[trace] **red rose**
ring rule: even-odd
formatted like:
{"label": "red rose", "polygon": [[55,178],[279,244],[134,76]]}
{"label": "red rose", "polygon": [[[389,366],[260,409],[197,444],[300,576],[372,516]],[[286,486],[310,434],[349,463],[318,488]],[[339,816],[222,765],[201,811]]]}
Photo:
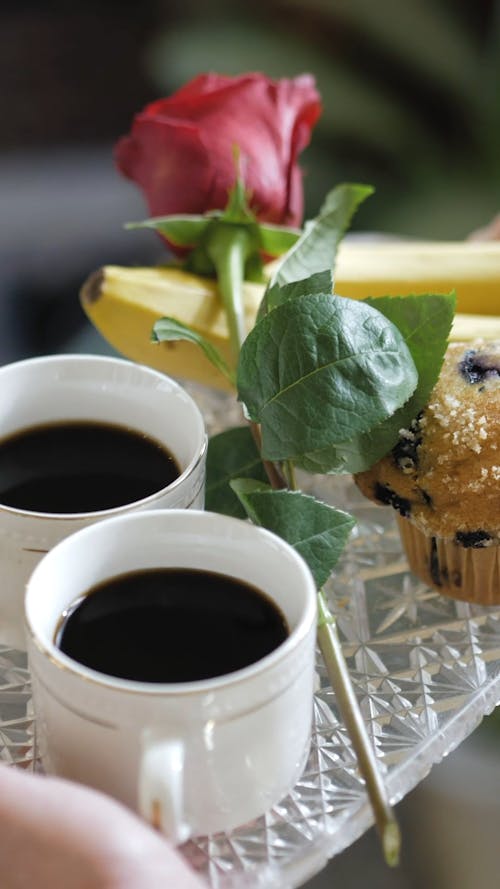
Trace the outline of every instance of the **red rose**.
{"label": "red rose", "polygon": [[302,174],[297,164],[298,153],[309,143],[311,131],[321,112],[320,102],[313,78],[308,75],[274,81],[257,72],[237,77],[202,73],[170,97],[153,102],[134,118],[131,133],[118,141],[115,151],[116,164],[121,172],[139,185],[145,196],[152,216],[179,214],[199,214],[226,207],[229,190],[235,183],[234,146],[239,147],[241,173],[250,197],[250,205],[260,222],[300,226],[303,210]]}

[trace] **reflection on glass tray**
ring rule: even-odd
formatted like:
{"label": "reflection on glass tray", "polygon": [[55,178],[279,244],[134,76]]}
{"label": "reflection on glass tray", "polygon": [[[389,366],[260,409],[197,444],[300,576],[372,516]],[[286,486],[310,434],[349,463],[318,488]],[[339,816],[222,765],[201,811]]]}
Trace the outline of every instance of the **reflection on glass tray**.
{"label": "reflection on glass tray", "polygon": [[[432,765],[459,744],[500,700],[500,608],[473,607],[435,594],[407,572],[391,508],[376,507],[364,499],[347,479],[320,477],[316,480],[314,494],[351,512],[359,521],[350,543],[327,588],[357,696],[393,802],[397,802],[428,773]],[[182,850],[214,889],[279,889],[296,888],[321,869],[329,858],[348,846],[372,824],[372,816],[348,736],[340,718],[321,662],[318,658],[318,686],[315,698],[315,718],[310,755],[304,774],[289,796],[265,816],[228,834],[188,842]],[[0,760],[31,769],[36,763],[29,680],[24,653],[0,647]]]}

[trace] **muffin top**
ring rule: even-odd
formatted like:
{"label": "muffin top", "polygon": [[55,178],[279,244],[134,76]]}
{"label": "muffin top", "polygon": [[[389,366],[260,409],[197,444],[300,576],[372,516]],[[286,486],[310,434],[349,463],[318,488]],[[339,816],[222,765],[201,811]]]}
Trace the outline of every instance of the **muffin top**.
{"label": "muffin top", "polygon": [[500,535],[500,341],[476,340],[468,343],[453,343],[448,347],[440,376],[432,392],[427,406],[409,428],[400,430],[400,437],[392,451],[367,471],[356,475],[355,480],[361,491],[369,498],[379,503],[391,505],[409,519],[427,535],[453,539],[464,546],[483,546],[498,542]]}

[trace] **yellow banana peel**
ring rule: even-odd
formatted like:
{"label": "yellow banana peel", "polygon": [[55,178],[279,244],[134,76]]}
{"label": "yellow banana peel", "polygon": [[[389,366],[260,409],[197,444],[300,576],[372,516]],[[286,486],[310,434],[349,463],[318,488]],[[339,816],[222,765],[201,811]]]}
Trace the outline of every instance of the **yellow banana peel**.
{"label": "yellow banana peel", "polygon": [[[230,367],[232,363],[227,324],[215,281],[198,277],[181,270],[165,267],[129,268],[109,265],[92,274],[82,288],[81,299],[84,310],[93,324],[113,347],[128,358],[158,369],[170,375],[220,388],[229,388],[229,384],[195,344],[182,341],[156,344],[150,340],[153,324],[163,316],[170,316],[193,328],[217,347]],[[469,340],[477,337],[500,338],[500,243],[480,242],[442,243],[390,242],[370,243],[345,241],[341,246],[337,257],[335,291],[341,295],[353,298],[423,292],[457,292],[457,311],[451,336],[454,340]],[[264,289],[263,285],[245,282],[243,296],[247,331],[253,327]]]}
{"label": "yellow banana peel", "polygon": [[457,312],[490,315],[500,314],[500,241],[428,242],[383,240],[378,242],[371,240],[346,240],[340,245],[337,262],[335,291],[341,295],[355,299],[373,296],[432,292],[445,294],[455,289],[457,296]]}
{"label": "yellow banana peel", "polygon": [[[186,341],[151,343],[151,332],[156,321],[164,316],[172,317],[195,330],[211,342],[220,352],[230,367],[233,363],[225,315],[215,281],[199,277],[177,269],[162,267],[129,268],[116,266],[106,266],[90,276],[83,286],[81,293],[81,303],[90,320],[108,342],[118,351],[130,359],[157,369],[172,376],[195,381],[219,388],[230,389],[230,384],[205,356],[199,346]],[[245,282],[243,296],[247,332],[252,328],[264,289],[262,285]]]}
{"label": "yellow banana peel", "polygon": [[481,338],[488,340],[500,340],[500,316],[493,316],[470,314],[463,314],[457,313],[454,318],[450,336],[450,340],[455,341],[466,342],[470,340]]}

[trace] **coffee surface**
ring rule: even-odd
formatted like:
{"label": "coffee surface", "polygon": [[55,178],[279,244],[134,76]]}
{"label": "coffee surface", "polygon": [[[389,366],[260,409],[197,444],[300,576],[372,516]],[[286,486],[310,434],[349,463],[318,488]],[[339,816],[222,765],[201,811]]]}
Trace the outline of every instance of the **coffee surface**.
{"label": "coffee surface", "polygon": [[162,489],[180,476],[180,469],[171,453],[159,443],[139,432],[122,426],[90,421],[69,421],[37,426],[22,430],[0,442],[0,503],[15,508],[32,511],[63,514],[93,512],[113,508],[137,501]]}
{"label": "coffee surface", "polygon": [[126,679],[156,683],[194,681],[227,674],[252,664],[278,647],[289,635],[285,616],[265,593],[239,580],[216,573],[187,569],[161,568],[137,571],[113,578],[94,588],[81,598],[62,616],[55,640],[57,646],[67,655],[84,665],[105,674]]}

